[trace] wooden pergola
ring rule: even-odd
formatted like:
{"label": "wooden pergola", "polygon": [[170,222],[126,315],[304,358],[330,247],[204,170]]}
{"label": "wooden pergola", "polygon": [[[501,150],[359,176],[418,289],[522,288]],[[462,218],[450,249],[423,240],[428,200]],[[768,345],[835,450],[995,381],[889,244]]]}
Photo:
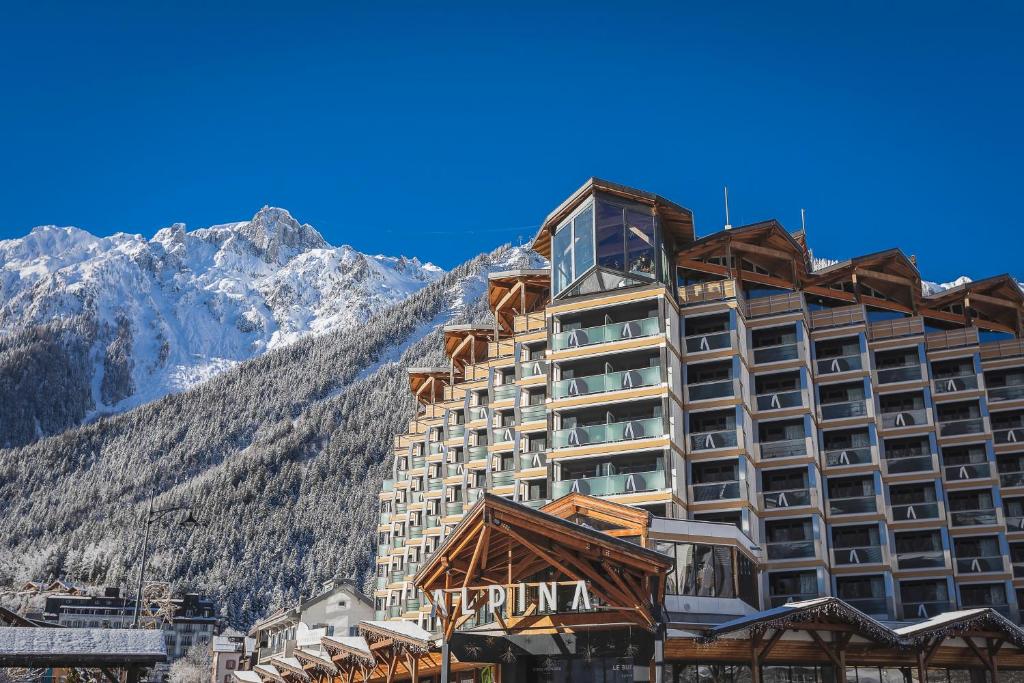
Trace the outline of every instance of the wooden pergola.
{"label": "wooden pergola", "polygon": [[494,337],[496,341],[500,339],[500,334],[514,334],[514,322],[516,316],[543,310],[550,299],[550,272],[546,269],[521,269],[521,270],[497,272],[490,275],[488,283],[488,298],[490,307],[495,316]]}
{"label": "wooden pergola", "polygon": [[[504,632],[554,632],[562,629],[637,626],[653,632],[657,627],[659,610],[663,600],[666,576],[674,559],[602,531],[592,529],[557,515],[583,515],[586,502],[591,501],[589,514],[607,516],[607,503],[576,494],[572,503],[551,504],[551,509],[535,510],[488,493],[469,510],[465,517],[413,579],[437,610],[446,640],[472,616],[463,612],[483,606],[488,596],[482,585],[503,585],[509,593],[504,608],[494,611],[496,622]],[[602,604],[595,612],[539,614],[534,603],[522,614],[516,614],[518,584],[539,578],[547,582],[586,582]],[[456,609],[455,592],[465,589],[469,605]],[[633,519],[624,535],[637,535],[638,519]],[[629,524],[631,517],[621,515],[616,522]],[[436,596],[444,596],[439,605]]]}

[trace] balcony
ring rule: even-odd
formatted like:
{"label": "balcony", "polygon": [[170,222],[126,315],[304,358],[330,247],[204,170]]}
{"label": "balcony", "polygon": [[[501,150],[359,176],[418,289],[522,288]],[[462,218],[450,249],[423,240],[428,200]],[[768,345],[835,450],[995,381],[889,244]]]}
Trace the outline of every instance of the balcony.
{"label": "balcony", "polygon": [[979,385],[978,376],[975,374],[966,374],[960,376],[939,378],[932,381],[932,387],[935,395],[939,396],[968,391],[979,390]]}
{"label": "balcony", "polygon": [[999,511],[993,508],[981,508],[969,510],[950,510],[949,514],[951,527],[959,527],[986,526],[1000,524],[1000,518]]}
{"label": "balcony", "polygon": [[450,501],[447,502],[445,511],[447,515],[456,515],[464,513],[465,506],[463,501]]}
{"label": "balcony", "polygon": [[443,488],[443,481],[439,479],[429,479],[427,483],[427,490],[432,492],[441,491]]}
{"label": "balcony", "polygon": [[809,454],[807,437],[801,438],[764,442],[758,442],[757,447],[761,460],[767,460],[805,456]]}
{"label": "balcony", "polygon": [[859,305],[849,305],[840,307],[810,311],[810,323],[813,330],[841,327],[863,324],[866,319],[864,306]]}
{"label": "balcony", "polygon": [[379,543],[377,550],[377,557],[384,557],[389,556],[393,548],[392,543]]}
{"label": "balcony", "polygon": [[941,520],[943,517],[943,506],[937,501],[926,501],[917,503],[901,504],[893,504],[888,507],[890,518],[892,522],[908,522],[935,520]]}
{"label": "balcony", "polygon": [[903,570],[934,569],[945,569],[947,565],[946,550],[935,550],[917,551],[897,552],[896,558],[898,569]]}
{"label": "balcony", "polygon": [[954,603],[950,601],[928,601],[926,602],[904,602],[902,608],[902,613],[903,619],[913,621],[918,621],[936,616],[941,613],[954,611],[956,607]]}
{"label": "balcony", "polygon": [[548,364],[546,360],[535,359],[537,360],[526,360],[521,362],[520,371],[520,377],[524,379],[533,377],[546,375],[548,370]]}
{"label": "balcony", "polygon": [[867,405],[865,399],[858,399],[850,401],[833,403],[823,403],[819,405],[819,416],[822,421],[829,420],[863,417],[868,415]]}
{"label": "balcony", "polygon": [[770,541],[764,544],[766,549],[766,556],[770,560],[814,559],[818,557],[818,543],[812,539],[806,539],[804,540],[776,541]]}
{"label": "balcony", "polygon": [[729,481],[702,483],[695,483],[690,486],[690,501],[698,503],[746,499],[746,483],[736,480]]}
{"label": "balcony", "polygon": [[880,416],[881,425],[883,429],[898,429],[919,426],[926,426],[931,424],[931,416],[930,411],[926,408],[915,408],[917,409],[903,410],[892,412],[883,412]]}
{"label": "balcony", "polygon": [[493,392],[495,402],[496,401],[501,401],[513,399],[519,388],[516,384],[503,384],[494,387]]}
{"label": "balcony", "polygon": [[735,281],[731,279],[712,281],[691,285],[679,289],[678,298],[681,306],[691,306],[729,299],[734,299],[736,295]]}
{"label": "balcony", "polygon": [[643,419],[599,425],[593,425],[557,430],[552,433],[553,443],[554,448],[567,448],[595,444],[619,442],[647,438],[661,437],[665,435],[664,421],[661,417]]}
{"label": "balcony", "polygon": [[957,556],[955,560],[956,572],[959,574],[972,574],[998,572],[1008,571],[1003,557],[996,554],[996,556],[962,557]]}
{"label": "balcony", "polygon": [[1024,399],[1024,384],[1016,384],[997,387],[992,387],[988,388],[987,393],[988,399],[990,403],[996,403],[1000,402]]}
{"label": "balcony", "polygon": [[385,479],[382,483],[382,492],[390,492],[394,490],[395,480],[393,479]]}
{"label": "balcony", "polygon": [[798,359],[800,356],[798,343],[788,343],[783,344],[753,348],[753,361],[755,365],[781,362]]}
{"label": "balcony", "polygon": [[465,424],[455,424],[453,425],[447,425],[447,438],[457,438],[462,437],[465,433]]}
{"label": "balcony", "polygon": [[887,475],[898,475],[925,472],[933,472],[938,470],[938,456],[929,452],[912,452],[894,457],[888,456],[881,461],[883,473]]}
{"label": "balcony", "polygon": [[767,411],[801,407],[805,407],[804,392],[800,389],[767,394],[761,394],[756,397],[756,407],[758,411]]}
{"label": "balcony", "polygon": [[875,564],[888,563],[887,555],[884,548],[880,545],[834,548],[831,551],[831,560],[833,566],[845,566],[865,564]]}
{"label": "balcony", "polygon": [[522,406],[520,409],[520,419],[521,423],[525,423],[538,421],[546,419],[546,407],[542,404],[532,405]]}
{"label": "balcony", "polygon": [[875,494],[837,498],[829,497],[829,516],[878,513],[878,502]]}
{"label": "balcony", "polygon": [[999,473],[1000,479],[1000,484],[1002,488],[1007,488],[1024,487],[1024,471],[1005,471]]}
{"label": "balcony", "polygon": [[872,464],[874,461],[873,451],[871,447],[867,446],[855,447],[829,450],[824,452],[824,458],[827,467],[839,467]]}
{"label": "balcony", "polygon": [[889,384],[916,381],[922,379],[922,369],[919,362],[915,362],[904,365],[892,367],[888,367],[876,370],[877,384]]}
{"label": "balcony", "polygon": [[979,336],[977,328],[961,328],[945,331],[931,332],[926,335],[925,343],[928,351],[933,351],[979,345]]}
{"label": "balcony", "polygon": [[445,477],[461,476],[464,472],[464,463],[458,462],[452,462],[444,464],[444,469]]}
{"label": "balcony", "polygon": [[526,470],[536,468],[542,468],[546,466],[547,462],[547,457],[545,453],[537,452],[539,453],[528,453],[519,455],[520,463],[520,470]]}
{"label": "balcony", "polygon": [[667,487],[665,472],[661,470],[629,473],[558,481],[552,483],[552,497],[556,499],[573,492],[577,492],[594,496],[604,496],[660,490]]}
{"label": "balcony", "polygon": [[799,292],[787,292],[776,295],[746,299],[744,309],[747,318],[755,318],[783,314],[803,310],[803,295]]}
{"label": "balcony", "polygon": [[1024,427],[1015,427],[1006,429],[997,429],[993,430],[993,440],[996,445],[1024,443]]}
{"label": "balcony", "polygon": [[440,515],[431,515],[429,514],[425,516],[425,528],[429,529],[436,528],[440,526]]}
{"label": "balcony", "polygon": [[872,322],[868,329],[869,341],[875,341],[886,339],[922,335],[924,331],[924,320],[920,317],[914,317]]}
{"label": "balcony", "polygon": [[642,369],[620,371],[604,374],[561,380],[552,384],[552,392],[555,399],[633,389],[648,386],[656,385],[662,382],[662,367],[647,367]]}
{"label": "balcony", "polygon": [[863,361],[860,353],[837,357],[827,358],[820,358],[816,360],[816,367],[817,375],[824,376],[861,370],[863,367]]}
{"label": "balcony", "polygon": [[557,351],[631,339],[656,336],[661,333],[659,317],[647,318],[586,328],[582,328],[558,333],[553,336],[553,350]]}
{"label": "balcony", "polygon": [[516,430],[512,425],[493,428],[492,431],[492,442],[494,445],[514,442],[516,435]]}
{"label": "balcony", "polygon": [[512,485],[514,482],[515,471],[496,471],[491,474],[492,480],[492,485],[496,487]]}
{"label": "balcony", "polygon": [[736,395],[736,383],[734,379],[730,378],[728,379],[708,382],[694,383],[686,384],[687,400],[691,402],[733,397]]}
{"label": "balcony", "polygon": [[690,452],[697,452],[726,448],[736,448],[740,442],[739,432],[737,426],[724,430],[693,433],[689,435]]}
{"label": "balcony", "polygon": [[802,508],[817,505],[817,490],[813,488],[800,488],[775,491],[761,492],[761,510],[778,510],[794,508]]}
{"label": "balcony", "polygon": [[723,331],[701,334],[697,334],[686,336],[683,340],[687,355],[690,355],[733,348],[734,344],[734,336],[732,330],[723,330]]}
{"label": "balcony", "polygon": [[992,475],[991,463],[985,462],[983,463],[968,463],[960,465],[949,465],[944,467],[944,478],[947,482],[958,481],[965,481],[979,479],[989,479]]}
{"label": "balcony", "polygon": [[987,430],[987,418],[983,417],[971,418],[938,422],[938,432],[940,437],[952,437],[976,434],[984,434]]}
{"label": "balcony", "polygon": [[483,444],[469,446],[467,450],[468,461],[477,461],[486,459],[488,452],[488,446],[484,444]]}

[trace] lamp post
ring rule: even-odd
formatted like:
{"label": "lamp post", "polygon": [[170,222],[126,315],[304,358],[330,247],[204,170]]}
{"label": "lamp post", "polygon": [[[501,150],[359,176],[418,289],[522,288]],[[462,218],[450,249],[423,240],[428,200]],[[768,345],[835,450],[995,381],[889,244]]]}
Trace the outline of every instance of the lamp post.
{"label": "lamp post", "polygon": [[155,496],[155,492],[151,493],[146,519],[142,557],[140,566],[134,610],[134,615],[132,628],[139,628],[142,594],[146,564],[148,558],[150,530],[153,523],[174,512],[187,511],[187,517],[178,524],[183,527],[192,528],[199,525],[192,512],[192,505],[188,504],[172,506],[165,508],[154,509],[153,501]]}

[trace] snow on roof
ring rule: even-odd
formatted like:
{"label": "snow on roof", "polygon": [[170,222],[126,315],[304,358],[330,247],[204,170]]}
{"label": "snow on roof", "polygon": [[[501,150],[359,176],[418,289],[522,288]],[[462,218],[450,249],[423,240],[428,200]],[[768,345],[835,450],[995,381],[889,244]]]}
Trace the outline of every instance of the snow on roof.
{"label": "snow on roof", "polygon": [[945,612],[917,623],[899,628],[895,629],[896,633],[901,636],[911,636],[919,632],[928,630],[952,623],[960,620],[978,615],[986,611],[985,607],[967,610]]}
{"label": "snow on roof", "polygon": [[365,639],[359,636],[325,636],[320,640],[327,640],[341,645],[352,650],[354,650],[369,656],[373,656],[368,643]]}
{"label": "snow on roof", "polygon": [[255,671],[249,671],[237,670],[233,672],[235,679],[241,683],[261,683],[261,679]]}
{"label": "snow on roof", "polygon": [[60,628],[1,627],[0,632],[0,656],[73,656],[86,655],[94,657],[150,656],[156,661],[166,661],[166,648],[163,634],[160,630],[139,629]]}
{"label": "snow on roof", "polygon": [[262,673],[271,677],[278,678],[282,678],[278,668],[270,664],[256,664],[253,670],[258,673]]}
{"label": "snow on roof", "polygon": [[719,632],[726,632],[738,630],[744,627],[806,608],[824,604],[831,599],[827,597],[822,597],[796,602],[791,602],[777,607],[747,615],[716,625],[712,631]]}
{"label": "snow on roof", "polygon": [[387,631],[403,637],[416,640],[429,642],[434,639],[432,634],[412,622],[404,621],[362,621],[359,625],[379,630]]}

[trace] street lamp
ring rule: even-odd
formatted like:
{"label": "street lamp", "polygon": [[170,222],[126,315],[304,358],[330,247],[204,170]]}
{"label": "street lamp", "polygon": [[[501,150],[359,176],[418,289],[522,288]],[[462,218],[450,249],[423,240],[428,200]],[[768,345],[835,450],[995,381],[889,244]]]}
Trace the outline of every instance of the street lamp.
{"label": "street lamp", "polygon": [[149,507],[146,517],[142,559],[140,567],[134,611],[134,616],[132,628],[139,628],[142,594],[145,570],[148,555],[150,530],[153,523],[174,512],[187,511],[187,516],[177,525],[188,528],[193,528],[199,526],[199,522],[194,517],[191,504],[178,505],[165,508],[154,509],[153,504],[155,492],[150,495]]}

